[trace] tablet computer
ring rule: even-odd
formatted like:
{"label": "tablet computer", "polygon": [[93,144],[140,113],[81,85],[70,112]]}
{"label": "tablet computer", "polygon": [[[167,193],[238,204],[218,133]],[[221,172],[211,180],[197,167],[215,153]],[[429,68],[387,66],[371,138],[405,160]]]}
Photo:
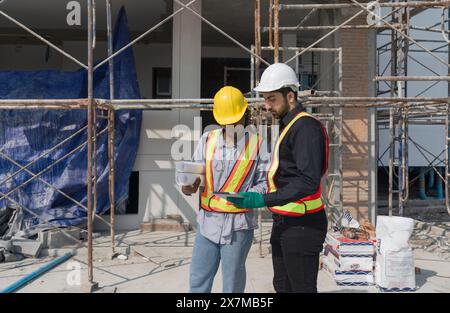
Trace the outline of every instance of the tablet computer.
{"label": "tablet computer", "polygon": [[224,198],[230,197],[237,198],[244,198],[243,196],[236,194],[238,193],[232,192],[214,192],[211,194]]}

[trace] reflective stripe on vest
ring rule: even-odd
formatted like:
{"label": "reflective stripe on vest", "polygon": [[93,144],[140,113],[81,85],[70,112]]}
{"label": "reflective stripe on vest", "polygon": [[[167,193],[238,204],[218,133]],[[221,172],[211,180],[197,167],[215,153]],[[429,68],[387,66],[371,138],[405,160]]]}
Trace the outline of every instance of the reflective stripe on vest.
{"label": "reflective stripe on vest", "polygon": [[[300,216],[309,213],[313,213],[319,211],[325,207],[321,199],[322,185],[320,184],[318,189],[315,194],[305,197],[293,202],[291,202],[281,206],[269,207],[272,212],[285,215]],[[268,185],[268,192],[275,192],[277,189],[274,178],[279,166],[279,148],[284,138],[289,130],[296,121],[303,117],[311,117],[317,119],[313,116],[306,112],[300,112],[284,128],[277,141],[274,149],[273,158],[267,175]],[[328,139],[326,131],[322,124],[320,124],[324,133],[326,142],[326,146],[325,169],[322,175],[326,172],[328,161]]]}
{"label": "reflective stripe on vest", "polygon": [[[208,211],[227,213],[241,213],[248,212],[249,210],[236,207],[225,199],[214,195],[212,195],[214,182],[213,177],[213,168],[212,164],[217,146],[218,137],[222,135],[222,130],[220,129],[209,132],[206,143],[205,185],[204,190],[201,195],[201,207]],[[247,142],[224,185],[220,190],[220,192],[238,192],[240,189],[257,156],[261,143],[258,134],[253,134]]]}

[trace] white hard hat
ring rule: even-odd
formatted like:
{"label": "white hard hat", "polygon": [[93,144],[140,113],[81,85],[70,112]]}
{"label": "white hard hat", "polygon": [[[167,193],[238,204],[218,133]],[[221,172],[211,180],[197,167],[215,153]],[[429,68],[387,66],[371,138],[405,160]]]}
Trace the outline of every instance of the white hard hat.
{"label": "white hard hat", "polygon": [[276,63],[269,66],[263,73],[259,84],[254,90],[258,92],[270,92],[278,90],[284,87],[290,87],[293,91],[297,91],[300,85],[296,74],[293,69],[289,66],[283,63]]}

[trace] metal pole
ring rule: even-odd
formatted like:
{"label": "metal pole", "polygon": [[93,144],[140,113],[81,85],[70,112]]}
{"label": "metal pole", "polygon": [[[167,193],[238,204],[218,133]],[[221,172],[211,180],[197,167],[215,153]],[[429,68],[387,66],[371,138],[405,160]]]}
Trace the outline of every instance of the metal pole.
{"label": "metal pole", "polygon": [[[320,25],[318,26],[300,26],[280,27],[278,28],[279,32],[293,32],[308,31],[331,30],[335,29],[338,26],[332,25]],[[381,30],[384,29],[389,29],[390,27],[386,25],[379,25],[373,24],[375,25],[346,25],[339,28],[342,29],[377,29]],[[261,32],[266,32],[270,29],[267,27],[263,27]],[[402,26],[399,24],[393,24],[393,26],[398,27]]]}
{"label": "metal pole", "polygon": [[[450,214],[450,206],[449,199],[450,195],[449,186],[449,175],[450,177],[449,168],[449,134],[450,120],[449,122],[450,114],[450,101],[446,103],[445,134],[445,173],[444,177],[445,187],[445,203],[448,214]],[[448,21],[447,26],[450,31],[450,10],[448,10]],[[450,64],[450,45],[448,48],[448,60]],[[448,82],[448,94],[450,97],[450,85]],[[448,74],[450,77],[450,69],[448,69]],[[450,39],[450,34],[447,34],[448,38]],[[447,42],[450,42],[448,39]]]}
{"label": "metal pole", "polygon": [[[339,48],[310,48],[307,50],[311,51],[318,52],[338,52],[339,50]],[[308,49],[304,47],[279,47],[279,50],[282,51],[302,51]],[[262,50],[274,50],[274,47],[262,46],[264,47],[261,47]]]}
{"label": "metal pole", "polygon": [[[115,183],[115,173],[114,169],[115,159],[114,143],[115,127],[115,113],[113,109],[108,110],[108,148],[109,170],[108,182],[109,188],[110,212],[110,218],[111,254],[111,258],[113,258],[115,254]],[[112,22],[112,9],[111,0],[106,0],[107,10],[107,28],[108,50],[108,58],[113,54]],[[109,69],[109,84],[110,100],[114,100],[114,60],[110,59],[108,63]]]}
{"label": "metal pole", "polygon": [[377,76],[372,80],[377,81],[390,81],[399,82],[406,81],[404,82],[411,81],[450,81],[450,76]]}
{"label": "metal pole", "polygon": [[[338,163],[339,185],[339,206],[340,212],[343,212],[343,165],[342,158],[343,144],[342,140],[343,132],[343,108],[339,106],[338,111],[338,143]],[[340,46],[338,53],[338,91],[340,96],[343,96],[343,50]]]}
{"label": "metal pole", "polygon": [[[325,3],[321,4],[286,4],[280,5],[280,10],[299,10],[322,9],[339,9],[357,7],[357,4],[349,3]],[[395,8],[399,7],[424,8],[428,8],[442,6],[446,6],[450,5],[450,1],[445,0],[443,1],[427,1],[395,2],[393,3],[389,2],[379,3],[378,5],[381,7],[386,7]],[[363,4],[366,6],[368,5],[365,3]]]}
{"label": "metal pole", "polygon": [[[405,212],[406,202],[409,196],[409,179],[408,140],[409,137],[408,132],[408,128],[409,118],[408,116],[409,110],[406,106],[403,110],[404,115],[403,120],[403,125],[402,129],[403,141],[403,162],[403,193],[401,194],[401,198],[403,209],[401,215],[403,216]],[[408,75],[408,65],[409,43],[405,38],[402,38],[403,45],[402,48],[402,54],[403,58],[402,63],[402,69],[404,76]],[[404,8],[402,18],[406,27],[405,32],[408,36],[410,33],[410,11],[408,8]],[[402,96],[407,97],[408,95],[408,81],[404,81],[404,92],[402,92]]]}
{"label": "metal pole", "polygon": [[92,164],[93,172],[93,205],[92,212],[93,210],[92,218],[94,222],[97,206],[97,155],[97,114],[96,103],[93,99],[92,114],[93,125],[92,131],[93,139],[93,166]]}
{"label": "metal pole", "polygon": [[[395,151],[395,126],[394,119],[395,109],[391,108],[389,111],[389,143],[390,141],[389,150],[389,177],[388,204],[389,216],[392,216],[393,206],[393,179]],[[397,64],[397,49],[396,51],[397,43],[397,35],[395,31],[391,31],[391,59],[392,57],[391,66],[391,75],[395,75],[397,72],[396,68]],[[391,97],[395,97],[395,90],[393,85],[391,82],[390,89]],[[396,19],[396,15],[394,15],[392,19]]]}
{"label": "metal pole", "polygon": [[111,240],[111,257],[114,257],[115,253],[115,144],[115,111],[111,109],[108,113],[108,129],[109,127],[108,136],[109,134],[108,143],[108,147],[109,169],[109,187],[110,209],[110,220],[111,226],[110,230]]}
{"label": "metal pole", "polygon": [[93,100],[93,31],[93,7],[92,0],[88,0],[87,6],[88,8],[88,51],[88,131],[87,154],[87,200],[88,214],[87,218],[88,240],[88,254],[87,258],[88,274],[88,280],[86,288],[86,291],[92,292],[96,284],[93,279],[93,250],[92,241],[93,223],[92,219],[93,213],[93,203],[92,194],[93,190],[92,181],[92,156],[93,116],[93,109],[94,105]]}
{"label": "metal pole", "polygon": [[306,23],[307,19],[308,21],[309,19],[312,15],[314,13],[318,10],[316,9],[312,9],[300,22],[297,26],[299,28]]}
{"label": "metal pole", "polygon": [[273,20],[273,0],[270,0],[269,5],[269,36],[269,41],[268,43],[270,47],[273,47],[273,38],[272,34],[273,28],[272,30]]}
{"label": "metal pole", "polygon": [[[255,59],[253,55],[251,55],[250,58],[250,68],[251,66],[250,75],[250,84],[251,96],[252,98],[255,97],[255,91],[254,93],[255,83]],[[253,44],[251,47],[251,50],[254,54],[255,52],[255,47]]]}
{"label": "metal pole", "polygon": [[279,0],[274,0],[274,63],[278,63],[279,61]]}
{"label": "metal pole", "polygon": [[[254,24],[255,32],[255,53],[253,56],[257,55],[257,56],[261,57],[261,42],[260,21],[260,0],[255,0],[255,26]],[[261,62],[260,58],[255,58],[256,63],[255,66],[255,86],[259,84],[259,74]]]}

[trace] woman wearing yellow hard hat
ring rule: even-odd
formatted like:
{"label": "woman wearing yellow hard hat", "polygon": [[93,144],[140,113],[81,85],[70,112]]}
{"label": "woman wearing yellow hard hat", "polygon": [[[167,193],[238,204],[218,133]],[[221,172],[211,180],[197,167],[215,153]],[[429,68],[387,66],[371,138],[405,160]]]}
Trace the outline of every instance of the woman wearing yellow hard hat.
{"label": "woman wearing yellow hard hat", "polygon": [[[246,277],[245,262],[253,240],[253,234],[257,224],[254,211],[238,208],[216,192],[233,193],[244,191],[251,191],[265,194],[267,188],[266,175],[265,171],[268,166],[269,158],[262,140],[253,127],[253,131],[242,131],[246,123],[246,117],[248,110],[248,103],[240,90],[230,86],[225,86],[218,91],[214,98],[213,114],[216,120],[222,127],[205,133],[199,143],[193,157],[193,162],[205,163],[205,185],[201,193],[200,209],[197,218],[197,230],[190,269],[190,292],[211,292],[213,281],[220,263],[222,263],[223,287],[223,292],[232,293],[242,293],[245,289]],[[181,191],[185,194],[190,195],[197,192],[200,182],[200,178],[191,186],[183,186]]]}

